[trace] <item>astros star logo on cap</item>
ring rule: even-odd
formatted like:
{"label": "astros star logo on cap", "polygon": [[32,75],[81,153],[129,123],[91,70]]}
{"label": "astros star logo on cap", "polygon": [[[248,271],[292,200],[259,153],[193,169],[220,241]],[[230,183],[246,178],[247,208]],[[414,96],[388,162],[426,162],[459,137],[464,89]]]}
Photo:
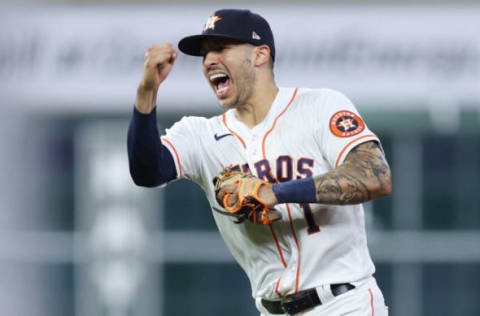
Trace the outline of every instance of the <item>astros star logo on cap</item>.
{"label": "astros star logo on cap", "polygon": [[222,18],[215,15],[215,13],[210,17],[208,18],[205,24],[203,31],[204,32],[209,29],[212,29],[212,31],[215,27],[215,23],[220,20],[222,20]]}

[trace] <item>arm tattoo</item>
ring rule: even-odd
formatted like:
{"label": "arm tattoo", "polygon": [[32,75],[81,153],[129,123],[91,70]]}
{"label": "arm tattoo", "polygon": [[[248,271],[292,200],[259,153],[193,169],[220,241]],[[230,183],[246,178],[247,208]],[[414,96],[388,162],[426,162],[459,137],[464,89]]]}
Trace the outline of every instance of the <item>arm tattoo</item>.
{"label": "arm tattoo", "polygon": [[376,142],[371,141],[359,145],[350,151],[342,165],[332,171],[320,176],[314,177],[317,201],[318,203],[343,205],[348,204],[357,204],[371,200],[382,196],[387,195],[391,192],[391,176],[390,169],[380,148]]}

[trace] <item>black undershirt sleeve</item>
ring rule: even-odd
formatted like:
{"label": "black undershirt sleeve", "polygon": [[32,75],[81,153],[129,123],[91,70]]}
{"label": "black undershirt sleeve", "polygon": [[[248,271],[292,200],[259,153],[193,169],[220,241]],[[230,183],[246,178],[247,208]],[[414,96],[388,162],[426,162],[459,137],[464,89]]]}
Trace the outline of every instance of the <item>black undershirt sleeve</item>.
{"label": "black undershirt sleeve", "polygon": [[129,126],[127,143],[130,174],[135,184],[146,187],[155,187],[167,182],[176,178],[177,174],[174,161],[170,152],[161,142],[157,125],[156,112],[156,108],[149,114],[143,114],[137,111],[134,106],[133,115]]}

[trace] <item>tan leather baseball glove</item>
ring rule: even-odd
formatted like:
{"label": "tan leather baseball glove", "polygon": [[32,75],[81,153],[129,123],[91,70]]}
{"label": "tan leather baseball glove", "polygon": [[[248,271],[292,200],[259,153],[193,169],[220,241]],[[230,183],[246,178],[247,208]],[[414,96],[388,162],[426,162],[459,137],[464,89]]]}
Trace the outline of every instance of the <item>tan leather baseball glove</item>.
{"label": "tan leather baseball glove", "polygon": [[[260,188],[264,185],[268,185],[269,183],[249,174],[238,171],[232,171],[231,168],[225,168],[220,175],[214,179],[215,194],[218,202],[226,211],[226,212],[214,207],[214,211],[237,218],[236,223],[242,223],[246,218],[256,225],[258,223],[266,225],[282,218],[280,211],[273,208],[269,208],[265,202],[258,195]],[[227,185],[231,186],[234,185],[236,189],[231,193],[225,193],[222,198],[219,192]]]}

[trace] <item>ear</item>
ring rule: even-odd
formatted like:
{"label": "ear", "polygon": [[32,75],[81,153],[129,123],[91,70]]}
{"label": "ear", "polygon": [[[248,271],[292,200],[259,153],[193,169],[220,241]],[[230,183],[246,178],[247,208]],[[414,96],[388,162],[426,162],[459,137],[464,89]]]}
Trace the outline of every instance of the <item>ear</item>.
{"label": "ear", "polygon": [[255,54],[254,65],[258,67],[264,65],[264,64],[268,64],[270,56],[270,50],[269,46],[265,45],[262,45],[255,47]]}

